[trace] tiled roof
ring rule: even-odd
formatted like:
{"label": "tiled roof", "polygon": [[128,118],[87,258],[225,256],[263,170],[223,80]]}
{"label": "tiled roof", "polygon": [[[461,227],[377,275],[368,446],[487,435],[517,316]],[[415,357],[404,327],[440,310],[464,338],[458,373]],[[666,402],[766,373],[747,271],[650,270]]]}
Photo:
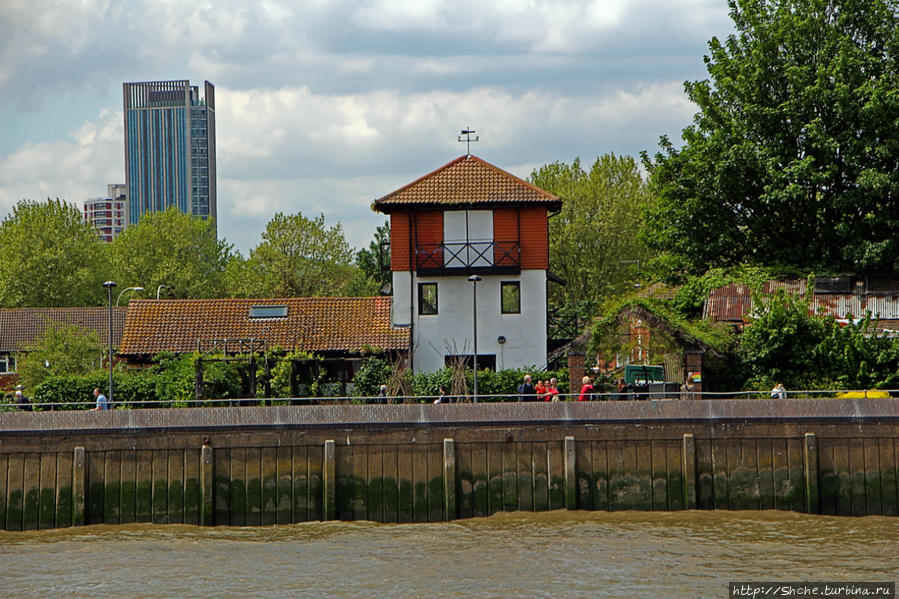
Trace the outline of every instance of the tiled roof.
{"label": "tiled roof", "polygon": [[[166,300],[135,299],[130,301],[119,353],[125,355],[151,355],[164,351],[183,353],[197,351],[199,340],[206,348],[210,342],[228,339],[249,339],[262,340],[270,347],[279,346],[287,351],[300,350],[314,352],[338,351],[355,353],[367,346],[388,350],[408,350],[408,331],[392,327],[390,323],[390,297],[345,298],[325,298]],[[287,317],[249,318],[252,306],[287,306]]]}
{"label": "tiled roof", "polygon": [[399,206],[422,205],[450,205],[523,203],[548,205],[552,208],[561,207],[561,199],[473,155],[464,155],[374,202],[375,209],[386,212]]}
{"label": "tiled roof", "polygon": [[[49,323],[72,324],[88,329],[97,331],[104,347],[108,342],[109,307],[69,307],[67,308],[0,308],[0,353],[10,353],[19,351],[42,335]],[[113,344],[118,345],[121,339],[125,317],[126,307],[113,307]]]}

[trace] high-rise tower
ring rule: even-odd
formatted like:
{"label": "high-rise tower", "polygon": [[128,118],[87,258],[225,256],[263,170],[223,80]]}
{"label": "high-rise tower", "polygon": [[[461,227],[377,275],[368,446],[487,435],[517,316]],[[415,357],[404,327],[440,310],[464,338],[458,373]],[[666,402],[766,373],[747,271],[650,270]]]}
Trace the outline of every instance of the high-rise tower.
{"label": "high-rise tower", "polygon": [[204,82],[204,96],[200,96],[198,86],[191,86],[188,80],[124,83],[125,167],[129,198],[129,224],[136,224],[145,213],[165,210],[173,205],[183,212],[199,217],[216,219],[215,101],[213,84]]}

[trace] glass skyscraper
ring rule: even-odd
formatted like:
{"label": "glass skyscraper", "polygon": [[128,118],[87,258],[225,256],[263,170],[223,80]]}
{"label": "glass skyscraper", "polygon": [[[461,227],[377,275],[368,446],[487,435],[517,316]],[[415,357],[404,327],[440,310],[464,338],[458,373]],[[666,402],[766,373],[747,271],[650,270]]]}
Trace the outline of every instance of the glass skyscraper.
{"label": "glass skyscraper", "polygon": [[200,96],[198,86],[191,86],[188,80],[124,83],[125,165],[129,199],[129,224],[135,224],[148,212],[163,211],[173,205],[183,212],[206,219],[216,219],[215,101],[213,84],[204,82],[204,97]]}

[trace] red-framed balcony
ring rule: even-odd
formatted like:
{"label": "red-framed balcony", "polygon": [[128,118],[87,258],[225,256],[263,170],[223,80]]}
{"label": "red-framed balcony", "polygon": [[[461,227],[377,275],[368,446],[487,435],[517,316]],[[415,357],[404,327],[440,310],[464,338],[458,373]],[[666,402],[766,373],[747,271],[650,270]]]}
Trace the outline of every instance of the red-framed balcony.
{"label": "red-framed balcony", "polygon": [[469,275],[475,273],[486,274],[518,274],[521,270],[521,254],[520,243],[516,241],[486,241],[452,242],[433,244],[420,244],[416,246],[416,269],[421,276]]}

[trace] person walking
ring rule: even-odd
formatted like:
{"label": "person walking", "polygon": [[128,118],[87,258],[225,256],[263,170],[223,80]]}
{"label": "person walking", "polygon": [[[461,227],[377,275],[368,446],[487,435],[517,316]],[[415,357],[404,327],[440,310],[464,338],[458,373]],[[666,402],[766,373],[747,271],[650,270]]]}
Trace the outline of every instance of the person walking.
{"label": "person walking", "polygon": [[537,400],[537,393],[532,381],[532,377],[529,375],[525,375],[523,383],[518,388],[518,402],[529,402]]}
{"label": "person walking", "polygon": [[382,384],[379,388],[379,392],[376,399],[375,403],[380,404],[387,404],[387,384]]}
{"label": "person walking", "polygon": [[106,410],[110,409],[108,400],[105,395],[101,392],[99,388],[95,388],[93,392],[96,402],[96,406],[92,411],[99,411]]}
{"label": "person walking", "polygon": [[26,411],[32,411],[31,401],[23,394],[22,390],[18,389],[15,392],[15,402],[19,410]]}

